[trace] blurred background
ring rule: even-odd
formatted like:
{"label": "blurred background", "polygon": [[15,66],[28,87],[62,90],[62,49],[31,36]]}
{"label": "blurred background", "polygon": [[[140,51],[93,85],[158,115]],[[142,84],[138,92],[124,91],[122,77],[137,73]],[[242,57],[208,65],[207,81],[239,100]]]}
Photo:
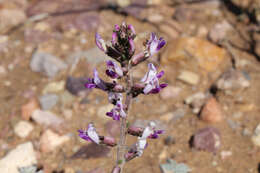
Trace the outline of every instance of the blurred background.
{"label": "blurred background", "polygon": [[[0,141],[0,173],[103,173],[110,172],[115,162],[116,149],[95,145],[80,139],[77,135],[77,130],[85,128],[89,122],[94,122],[100,134],[118,137],[119,125],[104,114],[113,108],[108,102],[106,94],[98,90],[87,90],[84,85],[96,66],[102,79],[110,80],[105,76],[105,61],[109,58],[95,46],[94,36],[97,31],[105,40],[110,41],[114,25],[125,22],[134,26],[137,33],[136,43],[136,53],[143,51],[143,43],[152,31],[166,40],[167,44],[160,52],[148,60],[156,65],[159,70],[165,70],[165,76],[160,80],[169,84],[160,94],[146,96],[142,95],[134,100],[129,117],[130,123],[142,127],[149,121],[154,120],[159,128],[167,130],[158,140],[149,140],[149,144],[142,157],[133,160],[126,164],[125,173],[184,173],[188,172],[213,173],[260,173],[260,63],[260,0],[255,0],[0,0]],[[147,71],[147,61],[134,69],[134,80],[139,81]],[[128,143],[133,144],[136,139],[129,136]]]}

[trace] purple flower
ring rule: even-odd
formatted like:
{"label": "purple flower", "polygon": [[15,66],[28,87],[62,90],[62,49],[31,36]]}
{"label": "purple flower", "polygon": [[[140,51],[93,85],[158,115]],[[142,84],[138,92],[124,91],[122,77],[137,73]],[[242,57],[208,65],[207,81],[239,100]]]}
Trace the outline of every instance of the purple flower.
{"label": "purple flower", "polygon": [[150,54],[150,56],[152,56],[160,50],[166,43],[166,41],[161,37],[158,39],[155,34],[156,33],[151,33],[149,41],[147,43],[147,50]]}
{"label": "purple flower", "polygon": [[165,133],[164,132],[164,130],[154,130],[153,134],[150,135],[149,138],[154,139],[155,139],[159,138],[159,134]]}
{"label": "purple flower", "polygon": [[111,111],[106,113],[106,115],[113,118],[113,120],[115,120],[119,121],[121,116],[123,118],[127,117],[126,116],[126,113],[125,113],[124,109],[121,98],[119,101],[117,101],[116,105],[114,107]]}
{"label": "purple flower", "polygon": [[95,41],[98,48],[104,52],[108,51],[107,50],[107,47],[105,42],[97,32],[95,36]]}
{"label": "purple flower", "polygon": [[105,82],[101,79],[100,79],[98,75],[98,72],[95,68],[94,71],[94,78],[90,78],[86,84],[85,83],[85,87],[90,89],[94,88],[98,88],[104,90],[104,91],[107,90],[107,86]]}
{"label": "purple flower", "polygon": [[144,94],[148,94],[150,93],[154,94],[159,93],[161,89],[166,87],[168,85],[166,84],[159,84],[159,78],[160,78],[164,75],[164,71],[162,71],[157,74],[157,70],[153,64],[151,63],[149,63],[148,66],[148,71],[145,75],[141,80],[141,82],[145,83],[145,86],[143,90]]}
{"label": "purple flower", "polygon": [[79,134],[80,137],[85,140],[95,142],[97,144],[99,144],[100,143],[99,136],[96,131],[95,127],[94,127],[93,123],[90,123],[88,126],[87,130],[78,130]]}
{"label": "purple flower", "polygon": [[110,77],[114,79],[114,78],[118,78],[123,76],[123,72],[121,68],[114,62],[110,60],[106,62],[107,66],[106,74]]}

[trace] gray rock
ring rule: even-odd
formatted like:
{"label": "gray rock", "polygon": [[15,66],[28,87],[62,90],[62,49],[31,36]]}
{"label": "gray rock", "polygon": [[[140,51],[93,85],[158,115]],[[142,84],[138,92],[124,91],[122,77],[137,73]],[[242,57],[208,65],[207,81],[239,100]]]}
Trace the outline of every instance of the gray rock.
{"label": "gray rock", "polygon": [[66,89],[72,94],[76,95],[83,91],[87,91],[88,90],[85,86],[85,82],[86,83],[88,82],[88,78],[84,77],[80,77],[78,78],[69,76],[66,81]]}
{"label": "gray rock", "polygon": [[37,109],[39,110],[35,110],[32,115],[32,119],[37,123],[42,125],[47,126],[57,127],[61,125],[64,121],[63,119],[57,116],[53,113],[49,111],[44,111]]}
{"label": "gray rock", "polygon": [[55,106],[57,104],[59,97],[55,94],[47,94],[42,96],[39,98],[39,101],[42,109],[44,110],[48,110]]}
{"label": "gray rock", "polygon": [[186,173],[191,172],[191,170],[186,164],[182,163],[177,163],[176,161],[169,159],[168,158],[167,163],[163,164],[160,164],[160,166],[162,173]]}
{"label": "gray rock", "polygon": [[14,149],[8,153],[5,157],[0,160],[0,172],[3,173],[19,173],[18,170],[19,168],[29,166],[36,164],[37,164],[36,154],[33,148],[33,146],[31,142],[26,142],[28,143],[21,144],[19,145]]}
{"label": "gray rock", "polygon": [[33,165],[34,166],[28,166],[17,169],[19,170],[19,173],[44,173],[43,170],[41,170],[37,171],[37,166]]}
{"label": "gray rock", "polygon": [[81,51],[75,52],[68,57],[66,62],[71,65],[72,65],[72,68],[75,68],[80,59],[86,59],[89,63],[93,64],[97,64],[104,61],[109,57],[97,47],[95,47],[85,51]]}
{"label": "gray rock", "polygon": [[34,53],[31,60],[30,65],[31,70],[35,72],[39,72],[47,76],[48,77],[52,77],[56,76],[58,72],[62,70],[67,68],[67,64],[66,64],[61,60],[55,56],[48,53],[41,52],[38,52]]}

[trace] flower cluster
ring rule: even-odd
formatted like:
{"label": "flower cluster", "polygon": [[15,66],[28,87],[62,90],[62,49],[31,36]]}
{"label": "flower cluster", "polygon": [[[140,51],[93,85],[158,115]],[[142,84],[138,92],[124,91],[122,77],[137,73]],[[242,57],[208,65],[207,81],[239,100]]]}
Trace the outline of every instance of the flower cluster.
{"label": "flower cluster", "polygon": [[[160,85],[159,79],[164,75],[164,71],[158,72],[155,66],[151,63],[148,64],[148,71],[139,82],[133,82],[131,76],[131,69],[155,54],[166,44],[165,40],[161,37],[159,38],[152,32],[149,39],[144,42],[144,51],[135,54],[135,46],[134,41],[136,34],[134,27],[123,22],[121,25],[115,25],[112,35],[112,40],[108,43],[104,41],[100,35],[97,32],[95,36],[95,41],[98,48],[113,59],[106,61],[106,69],[105,74],[110,78],[112,82],[107,82],[100,78],[97,70],[94,68],[93,78],[89,78],[87,83],[85,84],[86,88],[91,89],[96,88],[105,91],[108,95],[108,101],[115,106],[105,115],[116,121],[121,121],[121,130],[122,129],[126,129],[126,123],[122,123],[122,122],[126,122],[129,105],[132,98],[136,97],[140,94],[156,94],[166,87],[167,83],[161,83]],[[155,123],[151,121],[148,126],[144,128],[134,127],[132,126],[126,131],[121,132],[120,139],[126,134],[138,136],[137,142],[131,148],[124,156],[124,162],[128,161],[134,158],[142,155],[144,150],[147,146],[147,138],[156,139],[159,135],[163,133],[163,130],[159,130],[155,128]],[[90,123],[86,130],[79,130],[79,135],[82,139],[93,142],[97,144],[103,144],[109,146],[116,146],[117,144],[115,138],[104,136],[99,136],[92,122]],[[117,164],[114,171],[120,172],[121,168]],[[122,100],[124,95],[126,95],[126,99]]]}

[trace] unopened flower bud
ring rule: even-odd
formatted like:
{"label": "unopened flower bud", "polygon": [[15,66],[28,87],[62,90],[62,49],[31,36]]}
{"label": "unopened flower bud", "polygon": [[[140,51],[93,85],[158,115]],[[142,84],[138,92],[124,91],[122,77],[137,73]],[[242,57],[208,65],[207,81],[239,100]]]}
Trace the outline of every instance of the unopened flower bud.
{"label": "unopened flower bud", "polygon": [[132,127],[129,127],[127,132],[129,133],[127,134],[130,134],[134,136],[142,136],[143,131],[144,129],[140,127],[130,126]]}
{"label": "unopened flower bud", "polygon": [[102,141],[102,143],[107,145],[108,146],[113,147],[117,145],[116,140],[112,137],[105,136]]}

